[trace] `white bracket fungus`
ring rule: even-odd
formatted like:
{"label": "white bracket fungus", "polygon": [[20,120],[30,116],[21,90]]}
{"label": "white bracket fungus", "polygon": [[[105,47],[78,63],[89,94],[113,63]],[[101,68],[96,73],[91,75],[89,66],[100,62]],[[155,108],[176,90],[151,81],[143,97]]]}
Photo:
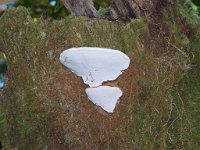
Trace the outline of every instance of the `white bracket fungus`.
{"label": "white bracket fungus", "polygon": [[106,111],[110,113],[112,113],[113,112],[118,100],[122,95],[122,91],[117,87],[103,86],[98,86],[100,87],[92,88],[88,88],[85,90],[87,95],[88,95],[89,99],[95,104],[101,107]]}
{"label": "white bracket fungus", "polygon": [[82,77],[84,83],[89,85],[90,87],[94,87],[99,86],[105,81],[110,81],[114,80],[120,75],[121,75],[123,70],[127,69],[130,63],[130,60],[128,56],[121,52],[116,50],[102,48],[83,47],[79,48],[73,48],[66,50],[60,54],[60,62],[68,68],[77,75]]}
{"label": "white bracket fungus", "polygon": [[85,84],[87,84],[92,88],[88,88],[87,87],[86,92],[90,100],[97,105],[101,107],[106,111],[109,112],[113,112],[114,109],[117,102],[117,101],[122,94],[121,90],[118,87],[101,86],[103,82],[108,81],[112,81],[116,79],[121,75],[123,70],[127,69],[130,63],[130,61],[129,57],[120,51],[111,49],[104,48],[90,47],[80,47],[78,48],[73,48],[63,51],[60,55],[60,62],[65,66],[68,68],[78,76],[82,77],[83,80]]}

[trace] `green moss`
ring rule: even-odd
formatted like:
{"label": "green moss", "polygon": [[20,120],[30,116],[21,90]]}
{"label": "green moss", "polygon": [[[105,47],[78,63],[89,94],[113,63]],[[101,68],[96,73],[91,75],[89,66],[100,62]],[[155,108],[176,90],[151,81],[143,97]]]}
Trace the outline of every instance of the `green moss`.
{"label": "green moss", "polygon": [[[179,148],[184,141],[186,141],[185,147],[191,146],[186,136],[191,137],[191,133],[187,135],[188,124],[182,124],[184,111],[189,111],[193,108],[197,111],[197,107],[192,106],[185,110],[180,100],[174,99],[172,93],[174,84],[178,82],[182,76],[184,70],[188,70],[188,52],[190,48],[195,49],[199,48],[198,40],[193,41],[186,36],[179,27],[178,23],[171,19],[166,14],[165,19],[166,23],[162,26],[169,30],[172,36],[170,41],[159,29],[160,34],[150,36],[147,23],[141,19],[135,19],[126,25],[99,19],[88,19],[81,17],[76,18],[71,17],[58,21],[51,22],[40,18],[36,19],[31,18],[29,12],[23,7],[9,9],[0,19],[0,36],[3,40],[3,50],[6,54],[8,59],[8,81],[5,88],[1,93],[3,96],[0,105],[0,126],[1,130],[0,141],[3,141],[3,145],[5,149],[93,149],[152,149]],[[106,47],[121,50],[129,55],[131,59],[131,67],[127,74],[127,78],[123,88],[126,90],[124,95],[124,101],[121,101],[118,110],[113,115],[103,116],[89,103],[82,84],[81,80],[68,71],[61,65],[58,58],[61,52],[69,47],[89,46]],[[188,113],[190,122],[195,122],[191,116],[197,113]],[[192,128],[193,132],[198,137],[197,128]],[[184,132],[179,130],[185,128]],[[199,98],[195,96],[195,101]],[[197,88],[195,93],[198,94]],[[197,80],[194,80],[194,85]],[[187,90],[193,90],[189,88]]]}
{"label": "green moss", "polygon": [[198,18],[194,16],[193,12],[190,11],[189,8],[186,7],[187,3],[189,5],[186,1],[184,6],[183,3],[182,5],[183,1],[178,1],[180,2],[176,5],[176,9],[178,13],[179,13],[183,20],[187,22],[191,27],[195,27],[196,26],[200,23],[199,19],[196,19]]}
{"label": "green moss", "polygon": [[[200,76],[199,78],[200,70],[200,61],[199,48],[200,44],[199,35],[197,35],[190,44],[190,51],[193,53],[192,66],[191,68],[186,75],[181,81],[174,92],[176,103],[176,108],[179,111],[181,124],[177,121],[175,122],[173,126],[177,129],[176,133],[178,133],[179,134],[174,134],[174,139],[178,139],[184,141],[184,147],[188,149],[198,149],[199,145],[198,141],[200,137],[199,131],[200,129],[198,123],[200,119],[198,114],[200,113],[199,109],[200,105],[199,98],[200,100],[200,91],[199,93],[200,85]],[[176,132],[172,129],[170,129],[174,132]],[[180,133],[180,130],[182,130],[182,133]]]}
{"label": "green moss", "polygon": [[[67,18],[63,20],[50,22],[42,19],[33,19],[25,7],[16,7],[8,10],[0,19],[0,36],[3,40],[3,50],[6,54],[8,59],[8,73],[9,81],[6,85],[6,88],[2,91],[3,97],[3,102],[0,106],[1,113],[3,117],[0,128],[3,128],[0,141],[3,141],[3,145],[5,149],[43,149],[47,146],[56,149],[71,147],[75,148],[81,145],[86,145],[89,138],[94,145],[97,145],[95,139],[90,136],[92,134],[96,135],[96,129],[90,129],[89,123],[82,121],[80,111],[77,107],[77,101],[83,101],[84,93],[76,94],[72,88],[73,85],[70,79],[61,80],[61,76],[65,70],[59,62],[58,58],[62,50],[72,47],[85,46],[90,46],[107,47],[122,50],[130,55],[132,51],[136,51],[139,47],[137,41],[144,36],[148,34],[148,30],[144,21],[140,20],[133,20],[129,25],[125,26],[107,21],[98,19],[88,20],[84,18]],[[76,129],[75,123],[79,125],[86,137],[78,141],[82,133],[80,132],[75,133]],[[68,95],[62,92],[64,88],[68,91]],[[60,140],[63,142],[61,148],[58,143],[56,144]],[[63,88],[63,81],[65,85]]]}
{"label": "green moss", "polygon": [[[182,31],[179,25],[176,21],[177,20],[175,20],[165,13],[164,15],[165,17],[166,22],[170,30],[171,33],[172,31],[172,37],[171,41],[172,39],[176,44],[177,45],[181,46],[181,49],[187,47],[185,46],[189,45],[190,41],[186,35],[185,36],[184,31]],[[171,42],[170,40],[169,42]]]}
{"label": "green moss", "polygon": [[[192,12],[187,13],[189,10],[182,4],[177,5],[177,10],[184,21],[185,21],[189,28],[195,28],[197,29],[194,34],[192,38],[185,35],[183,30],[181,31],[177,22],[173,20],[166,16],[165,17],[168,25],[173,34],[173,40],[177,47],[182,52],[182,57],[176,58],[178,59],[178,63],[182,68],[188,70],[184,73],[187,74],[181,78],[180,77],[181,81],[174,90],[173,94],[174,98],[174,103],[172,109],[171,116],[176,118],[170,126],[168,130],[169,135],[171,139],[168,143],[169,146],[174,149],[179,149],[180,145],[186,149],[198,149],[199,145],[196,141],[200,138],[198,121],[200,117],[196,114],[200,113],[198,109],[200,105],[199,100],[200,79],[199,77],[200,69],[199,44],[200,43],[199,38],[199,20],[193,16]],[[181,143],[177,145],[174,145],[175,142]],[[187,57],[191,55],[194,57]],[[178,111],[178,116],[177,114]]]}
{"label": "green moss", "polygon": [[[182,105],[180,100],[174,101],[172,94],[173,86],[181,75],[181,71],[188,70],[188,52],[191,47],[198,50],[199,45],[198,36],[191,46],[191,40],[180,29],[178,23],[169,17],[169,15],[165,15],[166,24],[172,36],[170,38],[166,36],[150,37],[156,41],[151,41],[144,45],[144,39],[150,39],[147,23],[141,19],[134,19],[127,25],[110,22],[106,20],[96,19],[88,19],[80,17],[76,18],[70,17],[63,20],[50,22],[41,18],[37,19],[31,18],[29,12],[24,7],[9,9],[0,19],[0,36],[3,40],[3,50],[7,56],[8,60],[8,74],[9,80],[6,85],[6,87],[2,92],[3,101],[0,105],[0,141],[3,141],[3,145],[5,149],[43,149],[47,148],[52,149],[150,149],[179,148],[180,144],[176,144],[186,141],[183,137],[183,132],[178,130],[183,125],[187,129],[187,124],[181,124],[183,119],[182,116],[185,110]],[[110,116],[104,116],[98,113],[87,100],[81,80],[77,78],[63,67],[59,61],[59,55],[64,49],[80,46],[90,46],[107,47],[121,50],[129,55],[131,58],[132,65],[127,75],[126,83],[123,88],[127,90],[123,100],[121,101],[117,112]],[[162,54],[156,55],[157,49],[163,49]],[[194,132],[198,139],[197,128],[193,128]],[[189,119],[194,123],[191,116],[195,114],[191,113]],[[169,44],[174,46],[169,51]],[[186,137],[188,132],[184,132]],[[199,78],[196,74],[195,78]]]}

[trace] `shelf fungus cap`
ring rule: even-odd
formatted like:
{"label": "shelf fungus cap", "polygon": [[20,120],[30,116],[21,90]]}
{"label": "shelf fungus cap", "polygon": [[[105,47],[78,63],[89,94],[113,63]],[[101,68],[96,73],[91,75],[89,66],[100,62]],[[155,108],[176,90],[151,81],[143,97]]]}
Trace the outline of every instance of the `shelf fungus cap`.
{"label": "shelf fungus cap", "polygon": [[117,102],[122,95],[122,91],[117,87],[106,86],[102,86],[102,83],[106,81],[111,81],[116,79],[122,74],[123,70],[127,69],[130,63],[130,61],[129,57],[120,51],[106,48],[88,47],[80,47],[78,48],[73,48],[63,51],[60,55],[60,62],[78,76],[82,77],[84,83],[89,85],[90,87],[85,90],[86,93],[90,101],[92,101],[95,105],[99,106],[104,110],[109,113],[113,112],[117,103]]}
{"label": "shelf fungus cap", "polygon": [[127,69],[130,63],[130,61],[129,57],[120,51],[111,49],[104,48],[90,47],[80,47],[78,48],[71,48],[64,51],[60,54],[60,62],[65,66],[68,68],[78,76],[82,77],[84,83],[89,85],[90,87],[94,87],[99,86],[105,81],[111,81],[116,79],[121,75],[123,70]]}
{"label": "shelf fungus cap", "polygon": [[99,106],[104,110],[109,113],[113,113],[114,110],[117,103],[117,102],[122,95],[122,90],[121,92],[120,88],[116,87],[104,86],[98,86],[100,87],[92,88],[88,88],[85,90],[87,95],[88,95],[88,97],[95,105]]}

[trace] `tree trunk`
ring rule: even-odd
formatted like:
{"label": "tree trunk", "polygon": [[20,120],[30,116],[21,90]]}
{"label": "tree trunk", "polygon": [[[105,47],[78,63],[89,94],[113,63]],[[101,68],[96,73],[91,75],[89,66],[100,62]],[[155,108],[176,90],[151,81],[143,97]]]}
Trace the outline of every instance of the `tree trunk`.
{"label": "tree trunk", "polygon": [[156,7],[158,4],[159,3],[168,3],[172,4],[173,3],[172,0],[137,0],[113,0],[113,2],[110,7],[111,17],[111,18],[116,19],[136,18],[140,18],[142,17],[151,15],[155,10],[156,12]]}
{"label": "tree trunk", "polygon": [[136,18],[138,18],[144,16],[145,12],[152,12],[152,11],[154,7],[152,1],[153,0],[114,0],[110,8],[111,16],[111,18],[116,19]]}
{"label": "tree trunk", "polygon": [[[145,12],[151,12],[154,6],[153,5],[152,0],[113,0],[113,1],[109,9],[109,19],[119,19],[126,20],[130,18],[136,18],[143,16]],[[78,16],[97,17],[98,15],[96,10],[93,4],[93,1],[91,0],[63,0],[64,4],[69,11],[70,11],[72,15]]]}
{"label": "tree trunk", "polygon": [[[0,91],[0,145],[6,150],[14,149],[25,150],[29,149],[70,150],[101,150],[108,149],[115,150],[128,149],[132,150],[145,149],[184,149],[199,149],[197,133],[199,126],[198,121],[192,119],[199,115],[197,101],[199,97],[199,77],[200,71],[193,76],[193,68],[199,69],[199,52],[196,56],[200,46],[200,33],[197,21],[191,13],[187,11],[182,1],[158,0],[115,0],[109,7],[109,18],[117,21],[109,21],[105,19],[91,18],[86,17],[100,17],[93,5],[92,0],[64,0],[65,5],[72,15],[85,17],[73,17],[51,22],[47,20],[32,18],[28,9],[21,7],[12,8],[4,13],[0,19],[0,48],[7,56],[7,69],[4,89]],[[81,78],[70,71],[59,62],[59,57],[62,51],[73,47],[85,47],[85,46],[110,48],[120,50],[128,55],[131,60],[131,64],[115,82],[123,90],[123,95],[112,114],[108,114],[89,100],[85,92],[86,87]],[[186,85],[178,83],[188,71],[190,68],[191,78]],[[189,87],[193,81],[195,89],[183,90],[182,85]],[[197,91],[198,97],[192,99],[191,91]],[[118,22],[118,20],[126,20],[126,24]],[[192,60],[198,58],[198,64]]]}
{"label": "tree trunk", "polygon": [[[151,15],[154,10],[155,10],[157,3],[160,3],[160,1],[154,0],[113,0],[109,8],[108,7],[108,12],[105,17],[112,20],[122,20],[126,21],[132,18],[139,18],[148,15],[148,16]],[[79,16],[95,17],[99,17],[99,16],[95,7],[94,8],[93,0],[63,0],[65,7],[70,11],[72,15]],[[164,0],[161,2],[168,2],[172,3],[172,1],[170,0]]]}
{"label": "tree trunk", "polygon": [[93,3],[93,0],[63,0],[63,2],[65,6],[69,11],[72,15],[79,16],[95,17],[99,16],[98,15]]}

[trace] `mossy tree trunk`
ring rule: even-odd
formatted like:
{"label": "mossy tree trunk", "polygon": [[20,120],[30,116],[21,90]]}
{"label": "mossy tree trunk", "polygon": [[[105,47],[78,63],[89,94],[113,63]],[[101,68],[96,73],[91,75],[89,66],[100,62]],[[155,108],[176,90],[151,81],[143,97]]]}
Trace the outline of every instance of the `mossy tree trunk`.
{"label": "mossy tree trunk", "polygon": [[119,19],[120,19],[137,18],[144,16],[144,11],[151,13],[152,12],[154,8],[154,4],[153,4],[152,0],[114,0],[110,8],[112,18]]}
{"label": "mossy tree trunk", "polygon": [[[105,15],[108,19],[117,20],[121,20],[125,21],[130,19],[133,18],[138,18],[153,14],[153,13],[155,10],[156,9],[160,9],[156,7],[161,4],[159,3],[166,3],[173,4],[173,1],[171,0],[165,0],[161,1],[155,0],[111,0],[111,4],[108,9],[108,11]],[[71,13],[72,15],[79,16],[95,17],[99,17],[99,15],[95,7],[94,6],[93,0],[63,0],[63,2],[66,7]]]}
{"label": "mossy tree trunk", "polygon": [[[112,2],[108,10],[109,14],[105,15],[110,19],[113,19],[118,20],[116,19],[123,20],[127,20],[133,18],[138,18],[143,16],[148,13],[152,13],[152,12],[155,7],[157,3],[157,2],[152,3],[154,2],[151,0],[112,0]],[[63,0],[64,4],[69,11],[70,11],[72,15],[78,16],[97,17],[99,16],[94,6],[93,0]]]}
{"label": "mossy tree trunk", "polygon": [[[89,150],[100,149],[181,149],[181,148],[190,149],[192,144],[194,149],[198,149],[197,138],[199,137],[193,136],[193,129],[186,113],[185,109],[188,101],[181,98],[182,96],[179,92],[177,98],[173,95],[176,91],[177,85],[181,79],[191,67],[193,57],[194,49],[200,46],[198,43],[200,38],[199,23],[185,7],[181,1],[172,2],[168,0],[159,1],[119,0],[114,1],[110,8],[117,20],[126,20],[126,24],[120,21],[111,21],[96,18],[96,12],[91,0],[87,1],[82,9],[81,7],[85,3],[78,1],[74,7],[74,1],[65,0],[67,8],[75,15],[80,17],[73,17],[57,21],[49,21],[41,19],[32,18],[28,10],[22,7],[13,8],[8,10],[0,19],[0,30],[1,48],[7,57],[6,87],[0,93],[0,140],[4,149],[18,149],[22,150],[33,149],[47,149],[51,150],[58,149],[85,149]],[[120,50],[127,54],[131,59],[131,65],[116,82],[124,93],[113,114],[107,114],[90,102],[85,93],[85,86],[81,79],[65,68],[59,61],[59,55],[64,50],[73,47],[79,47],[82,46],[106,47]],[[83,16],[95,17],[89,19]],[[76,11],[79,7],[80,12]]]}
{"label": "mossy tree trunk", "polygon": [[69,11],[72,15],[79,16],[95,17],[97,17],[98,16],[97,11],[94,6],[93,1],[94,0],[63,0],[63,2],[65,6]]}

